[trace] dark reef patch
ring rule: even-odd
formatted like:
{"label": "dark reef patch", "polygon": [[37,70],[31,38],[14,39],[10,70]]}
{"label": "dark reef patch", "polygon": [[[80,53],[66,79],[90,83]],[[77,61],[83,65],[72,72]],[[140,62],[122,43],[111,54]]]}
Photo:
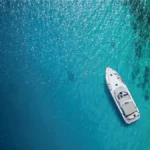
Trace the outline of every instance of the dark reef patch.
{"label": "dark reef patch", "polygon": [[138,43],[140,42],[136,42],[135,45],[135,53],[138,58],[140,58],[142,55],[142,46]]}
{"label": "dark reef patch", "polygon": [[134,28],[135,34],[137,30],[137,26],[136,22],[133,22],[132,25],[131,23],[133,30]]}
{"label": "dark reef patch", "polygon": [[149,39],[150,39],[150,32],[147,31],[150,30],[150,11],[148,1],[150,0],[145,0],[145,2],[143,2],[139,0],[134,0],[136,1],[131,0],[127,0],[124,4],[130,6],[130,13],[134,16],[135,20],[132,22],[132,26],[136,33],[139,34],[140,37],[146,40]]}
{"label": "dark reef patch", "polygon": [[146,94],[144,95],[145,101],[148,101],[150,97],[148,94]]}
{"label": "dark reef patch", "polygon": [[145,67],[144,78],[144,85],[145,93],[144,97],[146,101],[150,99],[150,93],[149,95],[150,87],[150,67],[145,66],[147,67]]}
{"label": "dark reef patch", "polygon": [[150,83],[149,82],[150,78],[149,80],[150,76],[150,68],[146,66],[144,74],[144,84]]}
{"label": "dark reef patch", "polygon": [[150,14],[148,14],[147,19],[149,25],[150,23]]}
{"label": "dark reef patch", "polygon": [[133,70],[132,74],[132,78],[135,79],[138,75],[140,71],[139,67],[137,67]]}
{"label": "dark reef patch", "polygon": [[143,88],[144,86],[144,84],[142,83],[140,83],[138,84],[137,85],[138,88]]}
{"label": "dark reef patch", "polygon": [[116,48],[116,43],[112,42],[114,43],[111,44],[112,48]]}
{"label": "dark reef patch", "polygon": [[75,77],[74,73],[70,71],[68,71],[67,76],[68,76],[68,80],[72,82],[74,81]]}

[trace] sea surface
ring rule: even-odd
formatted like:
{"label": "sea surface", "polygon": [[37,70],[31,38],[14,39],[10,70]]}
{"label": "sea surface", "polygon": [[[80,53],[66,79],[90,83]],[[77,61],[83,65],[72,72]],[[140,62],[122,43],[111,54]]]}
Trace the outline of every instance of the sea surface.
{"label": "sea surface", "polygon": [[[148,13],[150,7],[145,7],[146,3],[132,4],[124,0],[98,0],[38,0],[0,0],[0,150],[150,150],[150,56],[150,16]],[[140,111],[141,117],[138,121],[130,125],[125,124],[107,88],[105,81],[105,69],[108,66],[118,71],[127,85]],[[147,12],[142,9],[147,8]]]}

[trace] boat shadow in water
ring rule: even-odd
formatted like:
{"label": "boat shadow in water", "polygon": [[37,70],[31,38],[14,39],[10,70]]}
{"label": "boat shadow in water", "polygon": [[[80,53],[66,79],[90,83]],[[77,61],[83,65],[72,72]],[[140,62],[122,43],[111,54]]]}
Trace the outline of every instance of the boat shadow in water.
{"label": "boat shadow in water", "polygon": [[108,100],[112,106],[114,108],[116,116],[113,116],[116,117],[117,116],[119,119],[121,124],[126,127],[129,125],[127,124],[126,124],[121,115],[112,97],[109,90],[108,89],[107,85],[105,83],[104,88],[105,92],[107,96]]}

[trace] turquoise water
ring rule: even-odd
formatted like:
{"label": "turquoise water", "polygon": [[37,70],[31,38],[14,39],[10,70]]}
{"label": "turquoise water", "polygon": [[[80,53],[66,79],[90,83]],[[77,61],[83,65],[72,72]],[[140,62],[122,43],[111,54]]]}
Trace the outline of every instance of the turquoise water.
{"label": "turquoise water", "polygon": [[[150,118],[150,98],[148,93],[150,89],[150,65],[149,63],[150,55],[149,51],[150,45],[149,39],[144,39],[138,35],[133,26],[133,21],[136,21],[134,14],[131,11],[132,7],[124,4],[117,0],[99,1],[86,1],[82,0],[78,1],[69,1],[65,0],[61,1],[25,1],[0,1],[0,90],[0,118],[1,122],[0,127],[0,149],[11,150],[104,150],[142,150],[149,150]],[[141,114],[141,119],[130,125],[126,125],[122,119],[110,95],[105,83],[105,69],[107,65],[117,70],[122,76],[130,90]]]}

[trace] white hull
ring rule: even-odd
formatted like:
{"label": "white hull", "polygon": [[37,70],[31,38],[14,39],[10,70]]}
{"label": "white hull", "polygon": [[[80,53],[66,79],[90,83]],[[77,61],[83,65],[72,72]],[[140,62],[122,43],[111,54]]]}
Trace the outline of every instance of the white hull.
{"label": "white hull", "polygon": [[139,119],[140,118],[140,114],[138,109],[129,91],[127,87],[123,81],[121,77],[116,71],[112,69],[107,67],[106,70],[106,82],[109,90],[119,110],[124,120],[127,124],[129,124]]}

